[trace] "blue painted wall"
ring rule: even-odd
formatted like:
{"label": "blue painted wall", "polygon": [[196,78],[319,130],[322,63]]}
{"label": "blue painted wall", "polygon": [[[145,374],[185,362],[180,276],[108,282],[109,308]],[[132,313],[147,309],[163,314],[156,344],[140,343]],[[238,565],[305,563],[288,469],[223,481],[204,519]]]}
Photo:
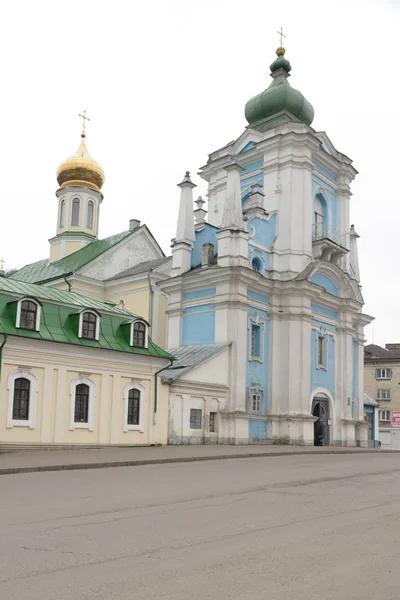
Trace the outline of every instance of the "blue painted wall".
{"label": "blue painted wall", "polygon": [[267,221],[258,217],[249,220],[248,229],[251,236],[250,243],[253,241],[267,249],[269,249],[277,235],[276,230],[276,223],[277,213],[273,213]]}
{"label": "blue painted wall", "polygon": [[204,228],[200,231],[195,232],[195,241],[191,256],[191,267],[193,268],[200,265],[201,263],[202,250],[203,244],[210,243],[214,245],[214,257],[217,253],[217,233],[219,229],[207,223]]}
{"label": "blue painted wall", "polygon": [[241,173],[241,183],[242,199],[246,194],[250,186],[257,183],[263,187],[264,183],[264,178],[262,172],[256,173],[254,172],[261,169],[263,165],[263,160],[258,160],[246,166]]}
{"label": "blue painted wall", "polygon": [[335,343],[334,336],[328,333],[328,354],[327,369],[321,368],[317,368],[317,330],[313,328],[311,330],[311,392],[317,388],[320,387],[327,389],[331,394],[334,399],[335,397]]}
{"label": "blue painted wall", "polygon": [[212,296],[216,294],[216,289],[215,287],[213,288],[208,288],[200,290],[196,290],[191,292],[183,293],[183,300],[187,300],[201,298]]}
{"label": "blue painted wall", "polygon": [[215,304],[206,304],[188,308],[184,310],[183,320],[182,343],[184,345],[214,344],[215,340]]}
{"label": "blue painted wall", "polygon": [[337,228],[337,201],[335,193],[334,188],[319,177],[315,174],[313,174],[312,179],[312,184],[313,196],[318,192],[317,188],[322,187],[326,190],[326,194],[325,199],[329,203],[331,218],[329,225],[333,227],[333,228]]}
{"label": "blue painted wall", "polygon": [[270,298],[269,296],[248,288],[247,292],[248,298],[252,299],[265,304],[269,304],[270,302]]}
{"label": "blue painted wall", "polygon": [[267,439],[268,435],[267,434],[267,422],[258,420],[249,420],[249,438],[255,440]]}
{"label": "blue painted wall", "polygon": [[244,153],[256,147],[257,143],[253,141],[249,141],[240,151],[239,154]]}
{"label": "blue painted wall", "polygon": [[355,340],[353,340],[352,345],[352,399],[351,403],[352,411],[352,417],[355,418],[356,416],[356,411],[358,391],[358,371],[357,350],[357,346]]}
{"label": "blue painted wall", "polygon": [[312,324],[319,328],[324,327],[322,328],[327,329],[331,331],[337,331],[337,327],[336,326],[325,322],[321,320],[318,320],[314,318],[312,320]]}
{"label": "blue painted wall", "polygon": [[311,278],[312,282],[317,284],[324,288],[329,293],[335,296],[339,296],[339,291],[337,287],[331,279],[327,276],[321,273],[314,273]]}
{"label": "blue painted wall", "polygon": [[338,312],[325,307],[315,303],[311,304],[312,311],[318,314],[323,315],[329,317],[333,319],[338,319]]}
{"label": "blue painted wall", "polygon": [[335,175],[330,171],[321,165],[317,164],[319,163],[314,163],[314,168],[318,171],[323,175],[329,179],[335,182],[337,179]]}

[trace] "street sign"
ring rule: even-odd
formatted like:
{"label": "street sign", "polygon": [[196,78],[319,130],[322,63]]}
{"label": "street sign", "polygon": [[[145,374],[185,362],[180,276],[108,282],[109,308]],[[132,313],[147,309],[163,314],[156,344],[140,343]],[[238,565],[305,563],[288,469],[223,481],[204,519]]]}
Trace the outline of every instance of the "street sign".
{"label": "street sign", "polygon": [[400,427],[400,412],[393,412],[392,415],[392,426],[395,427]]}

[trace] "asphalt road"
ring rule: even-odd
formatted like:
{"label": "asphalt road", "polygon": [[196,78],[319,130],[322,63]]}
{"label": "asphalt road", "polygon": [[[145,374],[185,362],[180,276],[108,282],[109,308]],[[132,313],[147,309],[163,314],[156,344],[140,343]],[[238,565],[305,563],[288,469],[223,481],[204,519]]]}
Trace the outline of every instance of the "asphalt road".
{"label": "asphalt road", "polygon": [[398,600],[400,596],[400,455],[383,453],[360,455],[323,455],[262,458],[54,473],[38,473],[0,477],[0,600],[205,600],[267,599],[304,600]]}

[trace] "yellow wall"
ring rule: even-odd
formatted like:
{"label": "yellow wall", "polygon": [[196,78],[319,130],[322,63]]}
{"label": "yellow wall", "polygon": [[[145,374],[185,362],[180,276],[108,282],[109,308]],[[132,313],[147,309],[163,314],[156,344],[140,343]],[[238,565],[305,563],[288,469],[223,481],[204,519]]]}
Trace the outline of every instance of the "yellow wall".
{"label": "yellow wall", "polygon": [[[154,443],[167,444],[168,412],[168,387],[159,384],[159,398],[156,424],[153,423],[154,391],[154,372],[162,367],[167,361],[149,359],[149,363],[144,365],[136,363],[135,355],[91,349],[87,352],[79,351],[79,356],[75,357],[74,348],[68,345],[41,343],[30,341],[19,347],[14,345],[9,341],[4,349],[2,376],[0,384],[0,443],[61,444],[95,444],[138,445]],[[36,422],[34,430],[24,426],[7,427],[7,419],[9,399],[8,376],[23,366],[38,379],[38,390],[36,408]],[[70,430],[71,410],[70,383],[83,374],[87,374],[96,385],[96,394],[94,420],[94,430],[80,429]],[[142,431],[124,431],[124,387],[133,381],[140,383],[145,389],[145,411]]]}

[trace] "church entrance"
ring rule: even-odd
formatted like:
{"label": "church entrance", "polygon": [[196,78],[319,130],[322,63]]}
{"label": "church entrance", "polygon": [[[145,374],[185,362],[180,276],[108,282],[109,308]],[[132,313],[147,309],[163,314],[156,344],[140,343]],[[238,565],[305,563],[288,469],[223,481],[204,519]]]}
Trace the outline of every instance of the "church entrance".
{"label": "church entrance", "polygon": [[324,396],[317,396],[313,399],[312,408],[312,413],[317,419],[314,424],[314,446],[321,446],[330,445],[330,412],[329,399]]}

